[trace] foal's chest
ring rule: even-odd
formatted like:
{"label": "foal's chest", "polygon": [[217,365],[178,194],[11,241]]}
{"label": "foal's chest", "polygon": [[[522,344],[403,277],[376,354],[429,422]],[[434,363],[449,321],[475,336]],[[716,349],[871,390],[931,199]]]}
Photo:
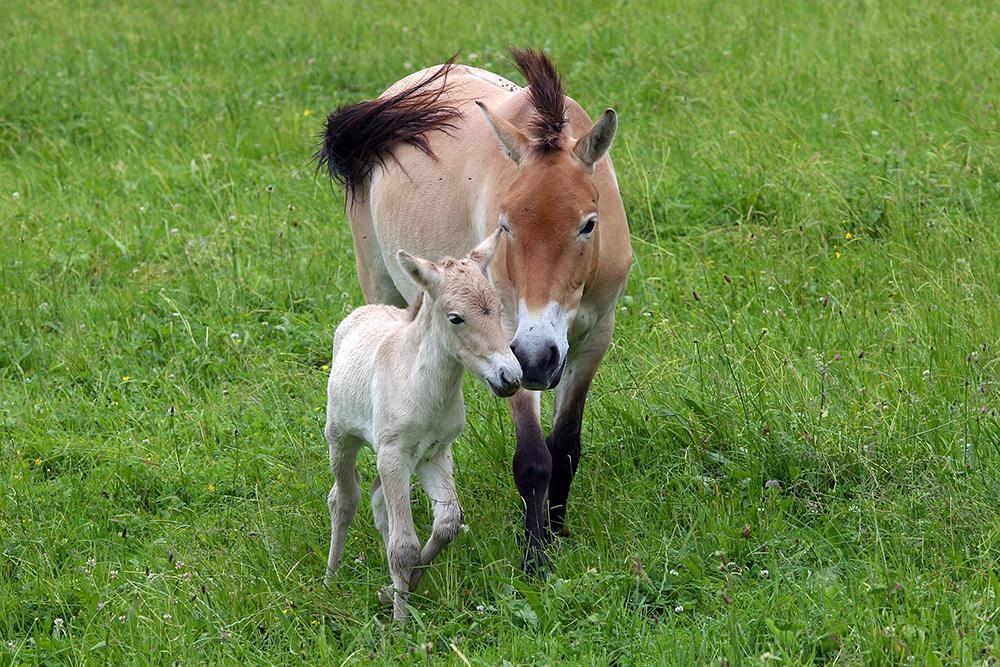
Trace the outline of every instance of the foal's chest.
{"label": "foal's chest", "polygon": [[[443,448],[449,446],[461,433],[465,425],[464,402],[460,393],[456,397],[421,414],[409,414],[406,418],[396,421],[398,430],[396,440],[403,444],[407,457],[416,462],[432,458]],[[425,409],[433,406],[421,405]]]}

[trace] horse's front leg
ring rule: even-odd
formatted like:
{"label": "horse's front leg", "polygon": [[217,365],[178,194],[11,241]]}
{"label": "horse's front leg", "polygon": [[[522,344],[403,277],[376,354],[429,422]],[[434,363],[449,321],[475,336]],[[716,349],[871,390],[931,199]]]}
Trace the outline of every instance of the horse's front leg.
{"label": "horse's front leg", "polygon": [[546,441],[552,462],[552,474],[548,492],[551,531],[555,534],[566,534],[565,519],[566,507],[570,490],[581,455],[581,433],[585,402],[595,373],[609,345],[613,328],[613,314],[607,321],[598,323],[588,336],[576,346],[571,348],[571,355],[554,399],[552,429]]}
{"label": "horse's front leg", "polygon": [[514,479],[524,505],[524,516],[525,536],[527,545],[524,563],[525,571],[532,572],[543,564],[546,535],[546,500],[552,472],[552,460],[543,436],[540,419],[540,393],[522,389],[510,399],[509,403],[515,426],[517,444],[513,460]]}

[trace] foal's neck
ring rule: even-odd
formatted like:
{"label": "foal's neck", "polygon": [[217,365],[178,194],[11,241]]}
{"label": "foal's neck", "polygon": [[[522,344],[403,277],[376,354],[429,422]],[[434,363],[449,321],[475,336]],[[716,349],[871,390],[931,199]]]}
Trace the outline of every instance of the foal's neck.
{"label": "foal's neck", "polygon": [[460,388],[463,368],[460,362],[445,345],[445,321],[435,313],[435,304],[430,295],[425,293],[419,310],[404,331],[405,348],[413,361],[414,376],[420,380],[420,393],[428,398],[447,395]]}

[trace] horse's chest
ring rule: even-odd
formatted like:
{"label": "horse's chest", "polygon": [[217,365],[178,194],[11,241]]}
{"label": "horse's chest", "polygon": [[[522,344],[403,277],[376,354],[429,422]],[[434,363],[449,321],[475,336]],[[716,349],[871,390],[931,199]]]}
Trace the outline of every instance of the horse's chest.
{"label": "horse's chest", "polygon": [[568,329],[567,338],[571,345],[585,338],[590,332],[597,320],[597,310],[585,301],[580,304]]}

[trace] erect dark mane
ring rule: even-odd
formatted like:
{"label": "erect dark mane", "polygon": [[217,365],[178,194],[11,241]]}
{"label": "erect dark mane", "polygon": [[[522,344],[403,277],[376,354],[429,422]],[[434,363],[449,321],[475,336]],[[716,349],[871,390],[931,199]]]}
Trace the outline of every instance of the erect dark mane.
{"label": "erect dark mane", "polygon": [[554,66],[546,54],[540,51],[528,48],[511,48],[511,53],[517,67],[529,84],[529,98],[535,111],[530,127],[530,131],[536,148],[545,151],[559,149],[562,130],[566,123],[565,98],[560,78]]}
{"label": "erect dark mane", "polygon": [[368,177],[376,166],[384,166],[386,158],[392,156],[392,148],[401,143],[411,144],[430,156],[435,157],[426,135],[433,131],[449,132],[455,128],[454,121],[462,115],[459,108],[439,101],[447,86],[447,77],[455,60],[454,56],[430,76],[387,97],[339,107],[327,117],[320,146],[315,156],[319,169],[327,169],[332,179],[342,184],[350,193]]}

